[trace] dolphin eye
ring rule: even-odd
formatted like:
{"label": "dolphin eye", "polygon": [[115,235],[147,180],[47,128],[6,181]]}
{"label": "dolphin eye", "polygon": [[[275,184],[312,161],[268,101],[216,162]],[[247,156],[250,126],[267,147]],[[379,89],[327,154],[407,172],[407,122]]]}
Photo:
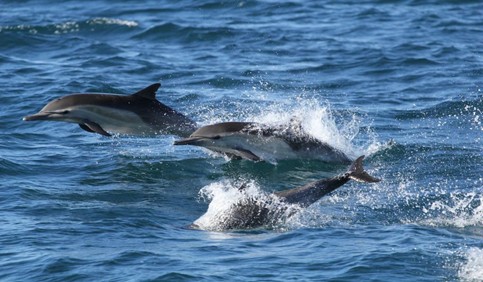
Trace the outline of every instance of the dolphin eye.
{"label": "dolphin eye", "polygon": [[219,135],[215,135],[217,136],[213,136],[212,139],[217,140],[215,139],[219,139],[222,137]]}
{"label": "dolphin eye", "polygon": [[60,111],[59,114],[67,114],[71,111],[69,110],[63,110],[65,111]]}

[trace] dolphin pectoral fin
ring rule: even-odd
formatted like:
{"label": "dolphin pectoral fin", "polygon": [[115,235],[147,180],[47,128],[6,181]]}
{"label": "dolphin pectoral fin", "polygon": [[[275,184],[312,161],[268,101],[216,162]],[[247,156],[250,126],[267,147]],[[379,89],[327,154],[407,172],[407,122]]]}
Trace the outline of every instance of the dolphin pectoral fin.
{"label": "dolphin pectoral fin", "polygon": [[81,128],[86,131],[88,132],[95,133],[95,131],[91,130],[87,125],[83,124],[79,124],[80,128]]}
{"label": "dolphin pectoral fin", "polygon": [[189,137],[184,139],[174,141],[174,145],[191,145],[193,144],[195,140],[199,140],[198,139],[194,139],[194,138]]}
{"label": "dolphin pectoral fin", "polygon": [[92,122],[89,121],[82,124],[79,124],[80,127],[86,131],[94,133],[97,133],[108,137],[112,136],[112,135],[105,131],[99,124]]}
{"label": "dolphin pectoral fin", "polygon": [[262,159],[250,151],[249,150],[241,149],[236,149],[237,152],[239,156],[245,159],[251,160],[254,161],[259,161]]}

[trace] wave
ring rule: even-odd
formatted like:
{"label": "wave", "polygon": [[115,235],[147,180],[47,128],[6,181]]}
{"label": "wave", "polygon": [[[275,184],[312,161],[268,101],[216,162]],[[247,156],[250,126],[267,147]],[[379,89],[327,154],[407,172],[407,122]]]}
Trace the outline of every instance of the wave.
{"label": "wave", "polygon": [[47,35],[58,34],[95,31],[97,29],[105,29],[112,26],[131,28],[136,27],[140,24],[135,21],[112,18],[99,17],[80,21],[68,21],[59,23],[43,25],[24,25],[0,26],[0,34],[5,33],[18,33],[41,34]]}
{"label": "wave", "polygon": [[217,88],[232,89],[230,88],[238,87],[243,85],[247,85],[250,81],[249,79],[245,79],[234,76],[226,75],[222,76],[220,75],[216,75],[214,76],[203,80],[199,80],[188,83],[188,85],[208,85]]}
{"label": "wave", "polygon": [[33,172],[26,166],[7,159],[0,157],[0,171],[1,175],[6,176],[14,176],[21,175],[24,173],[29,172]]}
{"label": "wave", "polygon": [[401,120],[417,119],[426,118],[435,118],[456,116],[460,116],[469,115],[474,117],[474,121],[481,126],[481,121],[483,114],[483,99],[475,99],[477,100],[461,101],[447,101],[440,103],[428,108],[420,110],[415,110],[405,111],[398,113],[395,117]]}
{"label": "wave", "polygon": [[168,39],[183,40],[190,42],[215,41],[221,39],[227,39],[232,38],[235,34],[234,29],[226,27],[190,26],[185,26],[169,22],[161,24],[156,25],[145,30],[133,36],[134,39],[151,40],[159,41]]}

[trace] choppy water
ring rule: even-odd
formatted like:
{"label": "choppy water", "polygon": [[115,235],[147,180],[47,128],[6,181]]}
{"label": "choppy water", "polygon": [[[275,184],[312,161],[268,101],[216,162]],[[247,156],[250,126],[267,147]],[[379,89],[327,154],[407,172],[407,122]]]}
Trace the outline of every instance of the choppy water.
{"label": "choppy water", "polygon": [[[288,281],[292,280],[311,281],[483,281],[483,124],[483,64],[481,42],[483,35],[483,5],[478,1],[289,1],[95,1],[1,1],[0,5],[0,180],[0,281]],[[35,112],[53,98],[76,92],[105,92],[129,94],[159,80],[163,84],[157,98],[203,124],[221,121],[250,120],[279,124],[296,116],[308,131],[353,156],[367,154],[366,168],[384,181],[376,185],[350,183],[278,227],[234,232],[199,231],[185,228],[209,210],[220,212],[240,181],[251,181],[254,190],[269,192],[293,187],[342,172],[345,168],[304,161],[287,161],[274,164],[223,160],[196,148],[173,147],[174,135],[151,138],[108,138],[84,132],[73,124],[22,122],[21,117]]]}

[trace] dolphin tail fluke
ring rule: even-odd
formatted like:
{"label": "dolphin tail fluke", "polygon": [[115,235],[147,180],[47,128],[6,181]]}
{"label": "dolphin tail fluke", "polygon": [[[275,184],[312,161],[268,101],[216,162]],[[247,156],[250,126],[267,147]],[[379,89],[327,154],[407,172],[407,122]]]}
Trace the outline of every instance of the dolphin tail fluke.
{"label": "dolphin tail fluke", "polygon": [[361,156],[355,160],[351,166],[348,171],[348,177],[352,179],[360,182],[375,183],[381,181],[381,180],[370,175],[364,170],[362,162],[365,156]]}

